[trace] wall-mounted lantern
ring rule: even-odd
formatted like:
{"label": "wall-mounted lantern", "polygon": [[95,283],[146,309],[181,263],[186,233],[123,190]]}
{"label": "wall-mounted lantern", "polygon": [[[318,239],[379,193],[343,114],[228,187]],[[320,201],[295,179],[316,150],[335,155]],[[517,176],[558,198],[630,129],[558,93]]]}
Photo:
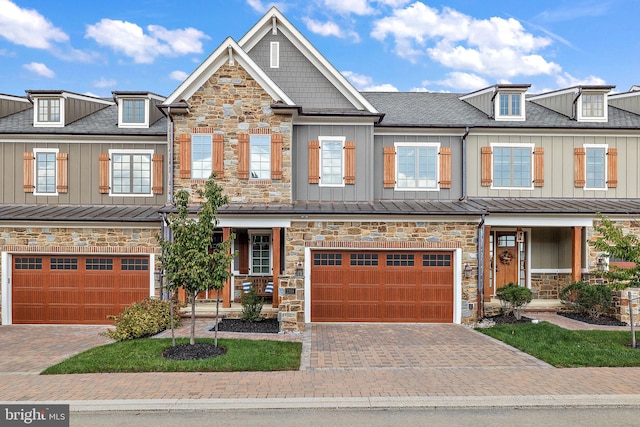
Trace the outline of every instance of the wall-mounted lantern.
{"label": "wall-mounted lantern", "polygon": [[471,278],[473,274],[473,269],[470,265],[469,263],[465,263],[464,268],[464,274],[465,278]]}
{"label": "wall-mounted lantern", "polygon": [[303,266],[301,262],[298,262],[295,269],[295,277],[298,278],[303,278],[304,276],[304,270]]}
{"label": "wall-mounted lantern", "polygon": [[600,271],[607,271],[607,263],[605,257],[601,256],[600,255],[597,259],[597,270]]}

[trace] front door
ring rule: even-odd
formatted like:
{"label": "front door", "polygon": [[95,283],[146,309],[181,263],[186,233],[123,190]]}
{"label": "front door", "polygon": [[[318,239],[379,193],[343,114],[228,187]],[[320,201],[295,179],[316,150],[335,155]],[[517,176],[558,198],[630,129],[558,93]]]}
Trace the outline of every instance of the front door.
{"label": "front door", "polygon": [[510,283],[519,284],[519,253],[518,249],[519,245],[517,241],[517,234],[514,230],[513,232],[496,232],[495,239],[495,283],[494,290]]}

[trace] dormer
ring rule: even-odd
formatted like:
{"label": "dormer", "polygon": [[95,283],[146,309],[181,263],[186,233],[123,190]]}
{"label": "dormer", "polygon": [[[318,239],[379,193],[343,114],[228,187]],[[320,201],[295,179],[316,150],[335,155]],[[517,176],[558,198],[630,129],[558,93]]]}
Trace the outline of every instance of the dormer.
{"label": "dormer", "polygon": [[22,97],[4,94],[0,94],[0,118],[8,116],[15,113],[29,109],[32,106],[30,101],[26,97]]}
{"label": "dormer", "polygon": [[33,104],[34,109],[33,127],[63,127],[66,125],[113,104],[111,101],[100,98],[59,90],[26,90],[28,98]]}
{"label": "dormer", "polygon": [[583,85],[550,92],[538,95],[528,98],[530,101],[557,112],[579,122],[608,122],[608,93],[616,86],[588,85]]}
{"label": "dormer", "polygon": [[608,103],[612,106],[622,110],[630,112],[635,114],[640,115],[640,86],[635,85],[630,88],[628,92],[612,94],[608,95]]}
{"label": "dormer", "polygon": [[162,113],[156,107],[162,103],[165,98],[149,92],[129,91],[112,91],[113,97],[118,106],[118,128],[148,128],[154,123],[162,117]]}
{"label": "dormer", "polygon": [[523,121],[526,119],[525,108],[525,95],[531,84],[499,84],[461,96],[459,99],[468,103],[483,112],[489,117],[497,121]]}

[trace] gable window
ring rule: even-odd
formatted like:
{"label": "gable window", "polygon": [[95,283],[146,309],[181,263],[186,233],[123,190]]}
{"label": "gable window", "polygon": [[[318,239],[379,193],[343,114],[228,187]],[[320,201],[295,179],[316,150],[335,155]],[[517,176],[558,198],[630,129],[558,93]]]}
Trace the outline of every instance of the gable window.
{"label": "gable window", "polygon": [[434,189],[438,189],[438,160],[439,144],[416,144],[396,143],[396,158],[397,166],[396,189],[401,190]]}
{"label": "gable window", "polygon": [[252,234],[251,237],[250,263],[251,269],[251,274],[258,275],[271,275],[271,234]]}
{"label": "gable window", "polygon": [[38,122],[52,122],[56,123],[60,122],[60,99],[56,98],[43,98],[37,100],[38,108]]}
{"label": "gable window", "polygon": [[124,124],[143,124],[146,122],[145,105],[146,101],[143,99],[123,99],[122,102],[122,107],[123,111],[122,122]]}
{"label": "gable window", "polygon": [[531,188],[533,183],[532,159],[533,149],[533,145],[493,145],[493,169],[493,187],[514,188]]}
{"label": "gable window", "polygon": [[57,169],[56,165],[57,161],[57,149],[34,149],[35,165],[35,189],[34,194],[53,195],[57,193],[56,183],[57,183],[56,177]]}
{"label": "gable window", "polygon": [[606,147],[602,146],[595,147],[591,146],[587,146],[585,149],[585,184],[586,188],[597,189],[606,189]]}
{"label": "gable window", "polygon": [[582,117],[588,118],[589,117],[596,117],[600,118],[604,116],[604,94],[582,94]]}
{"label": "gable window", "polygon": [[320,180],[319,184],[322,186],[344,186],[343,176],[344,177],[343,169],[344,167],[343,150],[345,139],[344,137],[320,137]]}
{"label": "gable window", "polygon": [[111,165],[110,173],[111,177],[111,194],[118,195],[151,195],[152,163],[152,152],[143,150],[124,150],[122,151],[110,151]]}
{"label": "gable window", "polygon": [[270,68],[279,68],[279,42],[271,42],[270,45]]}
{"label": "gable window", "polygon": [[254,134],[256,135],[250,135],[250,175],[251,179],[271,179],[271,135]]}
{"label": "gable window", "polygon": [[500,115],[503,116],[521,116],[521,94],[514,94],[502,93],[499,95]]}
{"label": "gable window", "polygon": [[191,179],[208,179],[212,171],[212,135],[192,135],[191,140]]}

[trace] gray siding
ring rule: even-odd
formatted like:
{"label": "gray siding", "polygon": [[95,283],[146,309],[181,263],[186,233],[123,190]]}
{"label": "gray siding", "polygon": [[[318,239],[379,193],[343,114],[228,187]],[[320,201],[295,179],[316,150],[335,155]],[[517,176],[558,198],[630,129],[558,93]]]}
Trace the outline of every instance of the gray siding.
{"label": "gray siding", "polygon": [[478,109],[484,113],[488,116],[492,117],[494,116],[493,105],[493,101],[492,99],[496,92],[489,92],[464,99],[464,101]]}
{"label": "gray siding", "polygon": [[608,97],[608,104],[617,108],[637,114],[640,114],[640,91],[636,96],[614,97]]}
{"label": "gray siding", "polygon": [[555,96],[551,96],[530,101],[535,103],[557,112],[564,115],[568,117],[573,117],[574,115],[573,110],[574,106],[574,102],[577,96],[577,93],[568,93],[564,94],[560,94]]}
{"label": "gray siding", "polygon": [[531,269],[566,269],[571,268],[571,244],[572,236],[570,228],[547,227],[543,228],[533,228],[531,234]]}
{"label": "gray siding", "polygon": [[30,102],[23,102],[10,100],[8,99],[0,98],[0,117],[4,117],[30,108],[33,106]]}
{"label": "gray siding", "polygon": [[[100,194],[98,190],[99,169],[98,165],[99,153],[106,153],[111,149],[152,149],[156,153],[164,155],[163,164],[165,170],[168,161],[166,143],[153,144],[79,143],[43,143],[1,142],[0,147],[0,163],[3,169],[3,177],[1,184],[0,203],[15,204],[48,204],[139,205],[157,205],[162,204],[166,201],[167,181],[167,173],[163,174],[163,194],[149,197],[114,197],[107,194]],[[24,152],[31,152],[35,148],[58,148],[60,153],[68,153],[68,193],[62,193],[57,196],[35,196],[31,193],[25,193],[23,187],[24,166],[23,157]]]}
{"label": "gray siding", "polygon": [[65,101],[65,125],[87,116],[95,112],[104,108],[108,107],[108,105],[77,99],[72,97],[68,97]]}
{"label": "gray siding", "polygon": [[150,116],[149,125],[151,125],[157,121],[164,117],[164,116],[160,110],[157,106],[162,104],[162,102],[154,99],[150,99]]}
{"label": "gray siding", "polygon": [[[318,70],[280,31],[277,35],[268,34],[249,52],[250,56],[275,83],[297,104],[307,109],[321,108],[334,109],[354,109],[354,107],[327,78],[322,75]],[[279,42],[280,56],[279,68],[270,68],[270,42]]]}
{"label": "gray siding", "polygon": [[[293,169],[292,186],[293,200],[352,202],[357,201],[373,201],[373,186],[374,178],[377,174],[373,165],[373,126],[357,125],[305,125],[303,126],[295,126],[294,131],[292,148],[293,164],[298,166]],[[343,187],[322,187],[317,184],[308,184],[308,151],[309,141],[317,141],[319,136],[345,136],[347,141],[355,141],[355,149],[356,169],[355,184],[348,184]]]}

